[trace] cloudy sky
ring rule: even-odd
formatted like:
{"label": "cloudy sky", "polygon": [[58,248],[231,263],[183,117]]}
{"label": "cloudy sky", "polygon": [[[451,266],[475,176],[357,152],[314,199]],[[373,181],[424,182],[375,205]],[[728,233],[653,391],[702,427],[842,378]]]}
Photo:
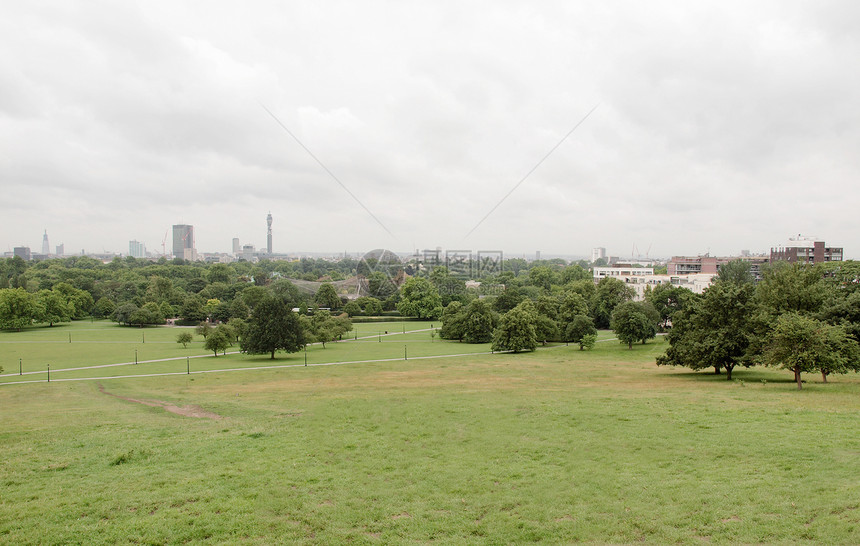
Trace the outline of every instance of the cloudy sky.
{"label": "cloudy sky", "polygon": [[[732,254],[744,249],[762,253],[801,232],[845,248],[847,258],[860,258],[860,69],[860,4],[851,1],[699,2],[326,2],[100,1],[8,2],[0,19],[0,237],[4,252],[22,244],[39,251],[44,230],[68,252],[127,251],[130,238],[157,252],[171,224],[193,223],[199,251],[230,251],[232,238],[264,247],[267,212],[272,211],[275,252],[435,248],[582,255],[601,245],[614,255]],[[479,222],[596,106],[592,114],[478,226]],[[324,165],[325,169],[268,113],[267,109]]]}

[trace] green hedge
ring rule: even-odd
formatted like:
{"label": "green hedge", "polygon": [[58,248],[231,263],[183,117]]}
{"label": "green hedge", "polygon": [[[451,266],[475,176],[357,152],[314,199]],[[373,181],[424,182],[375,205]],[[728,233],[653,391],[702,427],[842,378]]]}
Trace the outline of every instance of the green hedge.
{"label": "green hedge", "polygon": [[425,319],[419,319],[415,317],[389,316],[375,316],[371,317],[365,316],[355,316],[350,318],[353,323],[363,323],[386,322],[404,322],[424,320]]}

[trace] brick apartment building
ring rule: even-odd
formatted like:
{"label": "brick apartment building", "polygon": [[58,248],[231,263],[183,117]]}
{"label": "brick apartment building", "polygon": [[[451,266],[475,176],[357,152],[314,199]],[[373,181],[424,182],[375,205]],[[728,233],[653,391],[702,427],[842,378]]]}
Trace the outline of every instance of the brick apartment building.
{"label": "brick apartment building", "polygon": [[768,263],[769,259],[767,256],[745,256],[723,257],[710,256],[707,254],[700,256],[673,256],[667,265],[667,274],[672,275],[705,274],[716,275],[720,267],[729,262],[736,260],[741,260],[749,262],[751,267],[751,272],[756,278],[760,278],[762,265]]}
{"label": "brick apartment building", "polygon": [[797,238],[790,238],[785,247],[771,248],[770,257],[770,262],[781,261],[808,263],[821,263],[831,261],[843,261],[843,247],[827,247],[824,241],[816,240],[812,237],[803,237],[799,235]]}

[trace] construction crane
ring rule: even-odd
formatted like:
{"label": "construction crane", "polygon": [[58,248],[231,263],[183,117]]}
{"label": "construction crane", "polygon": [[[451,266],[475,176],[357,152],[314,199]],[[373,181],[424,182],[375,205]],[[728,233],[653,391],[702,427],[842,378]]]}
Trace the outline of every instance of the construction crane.
{"label": "construction crane", "polygon": [[166,230],[162,241],[162,256],[166,258],[166,241],[168,234],[169,230]]}

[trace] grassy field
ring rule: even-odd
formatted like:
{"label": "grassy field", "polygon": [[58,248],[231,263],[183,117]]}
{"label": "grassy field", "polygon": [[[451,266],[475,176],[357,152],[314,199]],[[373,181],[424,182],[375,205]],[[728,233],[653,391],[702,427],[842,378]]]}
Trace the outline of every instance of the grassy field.
{"label": "grassy field", "polygon": [[[203,350],[203,338],[199,336],[186,348],[176,342],[176,336],[183,328],[165,327],[144,329],[124,327],[106,321],[73,323],[49,328],[35,328],[20,332],[0,332],[0,365],[4,368],[0,383],[26,381],[46,381],[48,364],[53,380],[152,374],[176,373],[233,368],[257,368],[269,366],[308,365],[364,360],[415,358],[450,354],[490,352],[490,345],[472,345],[442,340],[431,336],[432,322],[407,322],[368,324],[356,324],[342,342],[310,345],[307,353],[279,354],[274,362],[268,355],[252,356],[238,354],[238,344],[228,350],[228,355],[215,358],[212,352]],[[185,358],[193,359],[193,365]]]}
{"label": "grassy field", "polygon": [[[654,366],[654,358],[666,348],[661,339],[630,350],[614,341],[602,341],[590,353],[560,345],[525,354],[483,354],[489,347],[432,341],[428,332],[394,335],[404,325],[397,323],[386,337],[312,347],[307,354],[317,363],[396,358],[390,361],[140,378],[0,385],[0,543],[352,543],[428,542],[451,543],[591,542],[860,543],[860,377],[836,376],[826,386],[812,375],[799,393],[789,373],[766,370],[736,370],[736,380]],[[135,347],[159,358],[205,353],[198,346],[184,350],[174,342],[175,328],[146,329],[146,344],[136,345],[140,331],[81,323],[66,327],[0,335],[4,374],[17,371],[17,352],[52,359],[58,368],[129,361],[97,346],[110,346],[123,355]],[[197,368],[266,366],[269,359],[232,355],[190,361]],[[211,412],[210,418],[194,418],[164,410],[168,407]],[[94,352],[71,353],[67,362],[53,352],[71,350],[79,341]],[[276,364],[303,363],[304,354],[279,355]],[[415,356],[476,352],[471,356],[425,359],[411,358]],[[357,325],[359,337],[376,335],[378,325]],[[134,367],[180,366],[185,360]]]}

